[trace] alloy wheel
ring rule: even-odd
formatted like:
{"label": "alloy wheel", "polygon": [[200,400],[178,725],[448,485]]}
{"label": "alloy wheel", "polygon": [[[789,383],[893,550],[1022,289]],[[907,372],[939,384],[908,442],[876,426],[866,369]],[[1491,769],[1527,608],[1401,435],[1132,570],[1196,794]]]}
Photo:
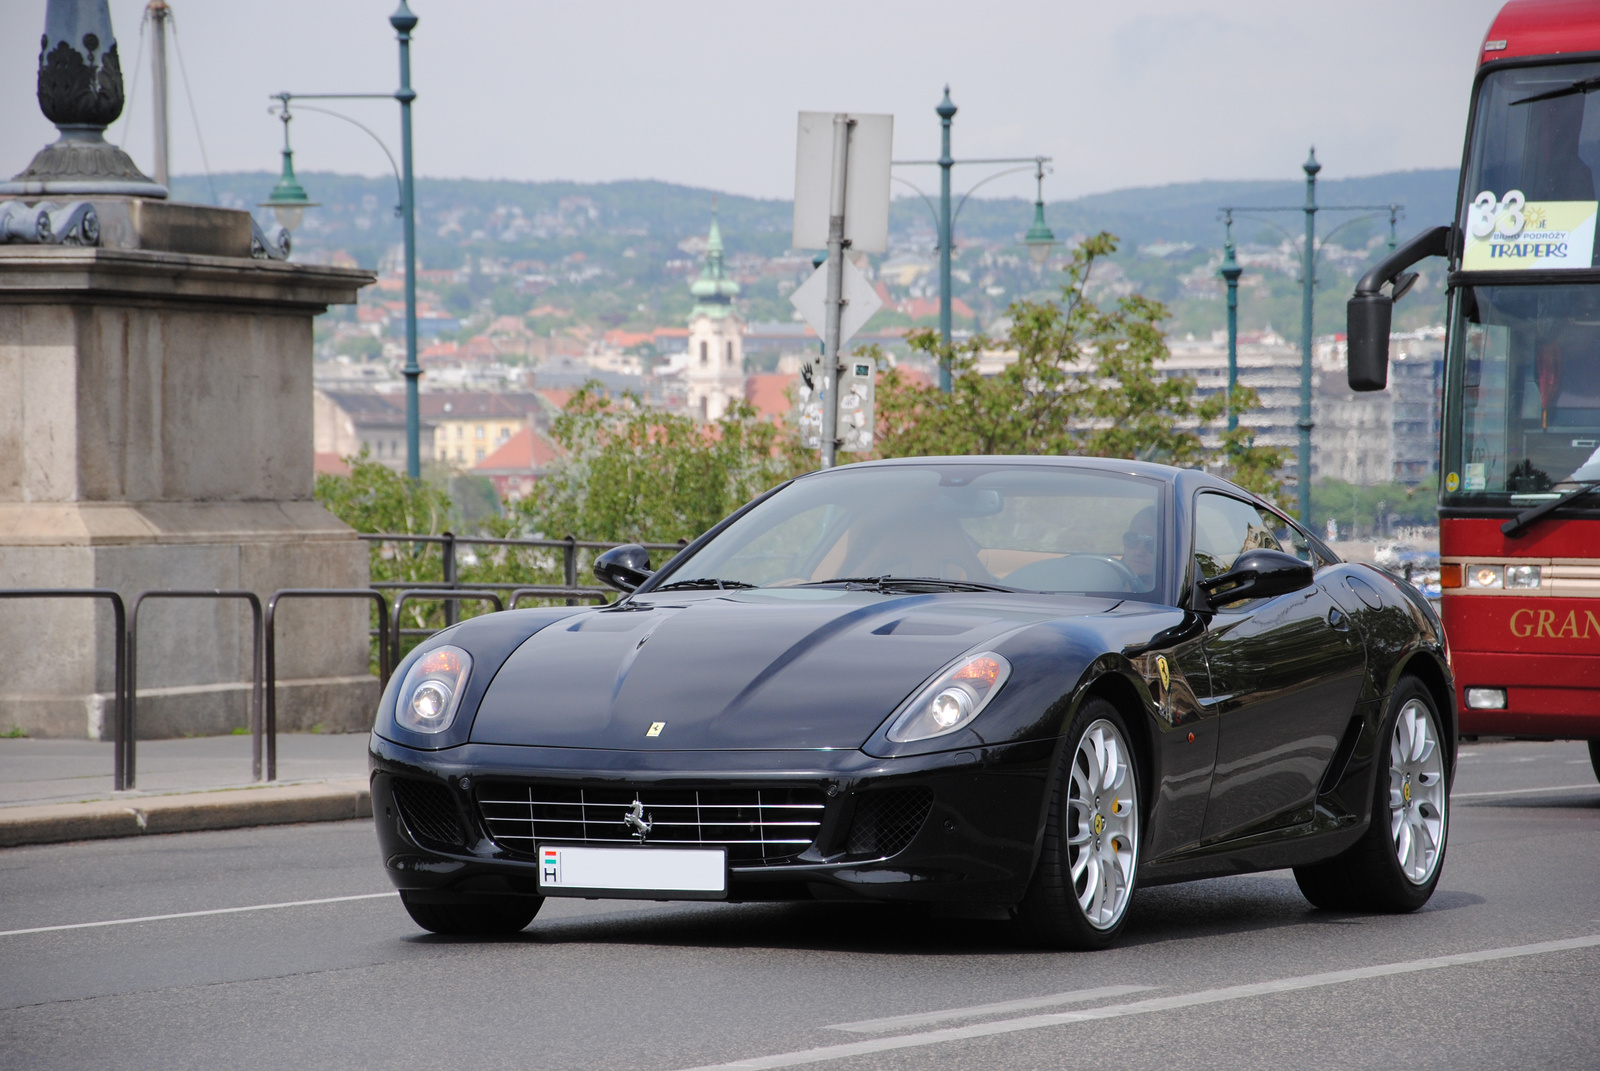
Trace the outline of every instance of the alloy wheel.
{"label": "alloy wheel", "polygon": [[1135,776],[1130,764],[1131,752],[1117,727],[1103,718],[1090,724],[1081,736],[1071,765],[1067,813],[1067,854],[1074,894],[1088,922],[1098,929],[1111,929],[1125,912],[1133,887],[1137,856],[1138,821]]}
{"label": "alloy wheel", "polygon": [[1391,836],[1396,857],[1404,875],[1413,885],[1423,885],[1431,878],[1441,858],[1444,845],[1447,800],[1442,753],[1433,719],[1424,702],[1411,698],[1401,709],[1395,723],[1390,749],[1389,794]]}

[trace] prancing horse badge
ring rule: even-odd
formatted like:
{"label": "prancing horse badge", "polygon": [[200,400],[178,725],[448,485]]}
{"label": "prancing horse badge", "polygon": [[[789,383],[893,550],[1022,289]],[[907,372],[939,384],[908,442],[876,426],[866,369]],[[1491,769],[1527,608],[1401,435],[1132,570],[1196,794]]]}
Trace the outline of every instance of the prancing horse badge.
{"label": "prancing horse badge", "polygon": [[1167,691],[1170,687],[1170,673],[1168,663],[1164,656],[1159,656],[1156,661],[1156,665],[1160,678],[1163,691]]}
{"label": "prancing horse badge", "polygon": [[[650,726],[646,734],[647,737],[659,737],[665,726],[666,722],[653,722]],[[1163,675],[1166,673],[1163,669]]]}

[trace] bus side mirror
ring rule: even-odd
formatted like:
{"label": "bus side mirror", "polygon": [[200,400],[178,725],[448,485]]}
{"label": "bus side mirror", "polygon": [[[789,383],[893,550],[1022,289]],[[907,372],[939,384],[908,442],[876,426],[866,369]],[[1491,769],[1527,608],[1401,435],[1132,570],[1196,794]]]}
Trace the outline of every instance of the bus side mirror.
{"label": "bus side mirror", "polygon": [[1384,390],[1387,384],[1388,366],[1388,349],[1393,303],[1389,296],[1381,293],[1369,294],[1357,293],[1347,303],[1347,375],[1351,390],[1359,392]]}
{"label": "bus side mirror", "polygon": [[[1455,231],[1452,226],[1438,226],[1420,233],[1401,246],[1362,277],[1347,305],[1347,374],[1350,388],[1357,392],[1384,390],[1387,384],[1388,366],[1388,345],[1394,303],[1414,285],[1418,276],[1405,270],[1428,256],[1449,257]],[[1392,294],[1383,294],[1382,286],[1391,285]]]}

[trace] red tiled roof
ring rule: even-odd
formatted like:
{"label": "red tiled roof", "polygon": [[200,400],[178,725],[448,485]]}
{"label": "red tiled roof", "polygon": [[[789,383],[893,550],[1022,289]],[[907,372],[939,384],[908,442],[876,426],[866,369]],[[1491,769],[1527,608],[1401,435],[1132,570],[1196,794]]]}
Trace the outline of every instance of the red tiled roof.
{"label": "red tiled roof", "polygon": [[349,464],[335,452],[327,452],[319,451],[314,454],[314,473],[318,475],[326,474],[340,476],[349,476],[351,471]]}
{"label": "red tiled roof", "polygon": [[[913,319],[939,316],[939,303],[937,299],[921,298],[908,298],[895,306],[897,311]],[[971,308],[961,298],[952,298],[951,304],[952,314],[969,318],[973,316]]]}
{"label": "red tiled roof", "polygon": [[762,418],[773,418],[787,413],[794,407],[789,395],[790,386],[798,380],[796,376],[784,373],[756,373],[748,376],[745,383],[745,397],[756,409]]}
{"label": "red tiled roof", "polygon": [[529,473],[543,470],[561,454],[560,447],[526,425],[480,462],[473,466],[473,471],[483,475],[490,471]]}
{"label": "red tiled roof", "polygon": [[558,409],[564,409],[575,391],[569,389],[553,388],[540,388],[535,391]]}

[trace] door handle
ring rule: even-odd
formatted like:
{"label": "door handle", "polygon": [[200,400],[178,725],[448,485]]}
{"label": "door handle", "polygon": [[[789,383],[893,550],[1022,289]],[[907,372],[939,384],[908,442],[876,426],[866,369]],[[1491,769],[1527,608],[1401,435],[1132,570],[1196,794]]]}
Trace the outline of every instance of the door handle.
{"label": "door handle", "polygon": [[1328,618],[1328,622],[1333,629],[1340,631],[1348,631],[1349,625],[1349,619],[1343,612],[1336,607],[1329,609]]}

